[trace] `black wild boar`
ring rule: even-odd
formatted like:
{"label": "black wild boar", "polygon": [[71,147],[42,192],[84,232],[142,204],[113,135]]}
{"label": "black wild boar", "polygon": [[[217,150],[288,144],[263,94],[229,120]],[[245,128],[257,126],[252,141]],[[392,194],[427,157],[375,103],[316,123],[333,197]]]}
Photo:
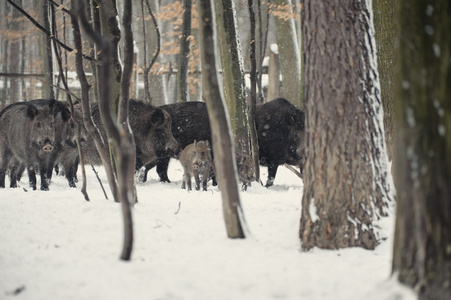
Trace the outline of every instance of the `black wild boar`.
{"label": "black wild boar", "polygon": [[[61,174],[64,174],[68,182],[70,187],[76,187],[77,178],[76,174],[78,169],[79,157],[77,143],[77,136],[78,132],[77,127],[71,117],[68,123],[62,140],[60,144],[60,150],[56,152],[55,162],[55,167],[58,171],[62,171]],[[82,147],[86,146],[88,135],[87,131],[83,125],[81,105],[79,102],[74,105],[74,117],[81,129],[81,135],[80,140]],[[51,178],[53,170],[49,169],[49,179]],[[69,103],[66,102],[65,104],[69,110]]]}
{"label": "black wild boar", "polygon": [[[172,120],[168,113],[160,108],[144,102],[136,100],[130,100],[129,105],[129,117],[131,130],[132,130],[136,146],[137,160],[144,164],[148,164],[155,161],[160,157],[177,156],[181,150],[177,142],[172,135]],[[97,104],[93,104],[91,109],[92,117],[96,125],[99,129],[106,142],[106,134],[101,122],[99,109]],[[87,150],[88,154],[88,159],[91,155],[91,162],[99,164],[100,160],[95,149],[95,145],[91,142]],[[93,155],[95,152],[97,155]]]}
{"label": "black wild boar", "polygon": [[0,187],[5,188],[5,177],[6,171],[11,165],[10,175],[11,183],[11,187],[15,187],[17,175],[15,172],[19,169],[21,164],[27,168],[31,187],[36,190],[36,180],[35,171],[37,167],[41,177],[41,190],[48,190],[47,170],[50,157],[55,145],[55,118],[62,108],[59,102],[55,100],[43,100],[47,103],[37,106],[29,102],[21,102],[10,105],[3,110],[0,114]]}
{"label": "black wild boar", "polygon": [[[199,141],[204,140],[209,141],[211,146],[211,132],[207,109],[204,102],[191,102],[175,103],[161,106],[159,106],[169,114],[172,120],[172,133],[179,146],[183,149],[190,144],[192,144],[195,140]],[[170,182],[167,173],[169,163],[171,156],[164,157],[160,157],[158,160],[145,165],[145,170],[143,174],[142,180],[144,183],[147,179],[147,172],[154,167],[157,166],[157,172],[162,182]],[[141,168],[143,164],[137,160],[137,169]]]}
{"label": "black wild boar", "polygon": [[304,157],[304,112],[297,108],[284,98],[278,98],[256,107],[256,126],[258,138],[260,164],[268,167],[268,180],[265,187],[273,185],[278,166],[285,163],[300,166],[302,172],[302,168]]}
{"label": "black wild boar", "polygon": [[202,178],[202,186],[204,191],[208,190],[207,189],[207,182],[213,169],[213,161],[212,161],[210,145],[208,141],[200,141],[198,142],[194,141],[194,143],[189,145],[185,147],[180,156],[180,161],[183,167],[184,171],[182,182],[182,189],[187,188],[188,191],[192,190],[191,177],[195,177],[196,186],[196,190],[200,190],[201,176]]}

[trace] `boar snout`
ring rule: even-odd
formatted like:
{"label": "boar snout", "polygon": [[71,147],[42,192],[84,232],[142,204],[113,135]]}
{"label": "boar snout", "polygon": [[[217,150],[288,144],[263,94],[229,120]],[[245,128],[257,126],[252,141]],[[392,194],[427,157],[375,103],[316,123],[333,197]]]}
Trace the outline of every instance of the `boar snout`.
{"label": "boar snout", "polygon": [[50,141],[48,140],[46,140],[43,147],[42,148],[43,151],[45,152],[49,152],[53,151],[53,146],[52,146]]}

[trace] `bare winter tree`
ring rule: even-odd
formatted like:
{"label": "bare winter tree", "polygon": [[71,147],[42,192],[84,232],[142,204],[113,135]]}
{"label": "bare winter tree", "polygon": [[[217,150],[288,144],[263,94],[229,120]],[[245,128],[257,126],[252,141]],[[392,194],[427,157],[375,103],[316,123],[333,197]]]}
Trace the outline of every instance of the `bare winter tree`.
{"label": "bare winter tree", "polygon": [[[113,193],[116,201],[121,202],[124,222],[124,241],[121,259],[130,260],[133,242],[133,229],[131,205],[134,201],[134,182],[135,148],[128,120],[129,84],[133,66],[133,37],[131,27],[131,17],[132,7],[131,0],[124,0],[123,26],[125,30],[125,54],[124,69],[121,73],[120,84],[120,99],[117,120],[113,119],[113,110],[114,106],[111,102],[110,83],[114,81],[111,77],[111,67],[114,63],[112,47],[115,47],[116,43],[112,42],[93,30],[86,18],[83,7],[80,3],[76,3],[73,15],[78,16],[87,34],[96,44],[102,52],[101,60],[102,66],[99,73],[99,77],[101,81],[99,105],[103,124],[112,145],[115,149],[116,177],[108,178],[111,186],[115,186]],[[88,95],[86,93],[86,79],[79,54],[77,58],[77,72],[84,87],[83,106],[84,119],[88,124],[88,131],[94,136],[97,149],[104,145],[97,130],[95,129],[91,119],[86,113],[89,105]],[[81,44],[77,20],[72,18],[74,29],[76,36],[77,49],[81,50]],[[100,6],[101,11],[109,6]],[[99,151],[104,162],[105,157]]]}
{"label": "bare winter tree", "polygon": [[198,5],[199,23],[202,75],[203,94],[207,107],[212,133],[213,151],[215,154],[215,168],[219,186],[221,190],[223,206],[223,210],[228,236],[231,238],[245,238],[240,218],[242,213],[236,176],[236,169],[232,146],[231,136],[221,95],[219,90],[215,60],[213,36],[213,17],[211,4],[210,0],[199,0]]}
{"label": "bare winter tree", "polygon": [[451,100],[451,3],[445,0],[429,1],[409,1],[401,0],[398,7],[399,45],[397,75],[399,84],[397,90],[395,149],[394,165],[397,196],[397,212],[393,261],[393,271],[399,281],[413,288],[421,299],[429,299],[440,300],[451,299]]}
{"label": "bare winter tree", "polygon": [[305,0],[303,6],[302,26],[306,62],[305,66],[306,116],[306,161],[300,235],[303,249],[315,247],[333,249],[358,246],[373,250],[378,244],[378,235],[372,223],[384,213],[384,209],[392,197],[390,191],[391,179],[385,147],[382,117],[382,105],[379,93],[379,80],[375,60],[374,32],[371,15],[372,7],[365,1],[323,1]]}

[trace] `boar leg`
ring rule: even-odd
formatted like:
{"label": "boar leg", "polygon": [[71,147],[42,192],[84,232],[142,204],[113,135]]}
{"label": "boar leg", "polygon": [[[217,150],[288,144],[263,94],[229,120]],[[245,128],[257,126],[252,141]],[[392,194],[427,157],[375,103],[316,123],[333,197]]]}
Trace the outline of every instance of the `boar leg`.
{"label": "boar leg", "polygon": [[29,180],[29,184],[32,189],[35,190],[36,190],[36,174],[34,168],[35,167],[27,167],[27,171]]}
{"label": "boar leg", "polygon": [[276,174],[278,167],[278,165],[273,163],[269,163],[271,164],[268,164],[268,180],[266,186],[267,187],[269,187],[273,185]]}

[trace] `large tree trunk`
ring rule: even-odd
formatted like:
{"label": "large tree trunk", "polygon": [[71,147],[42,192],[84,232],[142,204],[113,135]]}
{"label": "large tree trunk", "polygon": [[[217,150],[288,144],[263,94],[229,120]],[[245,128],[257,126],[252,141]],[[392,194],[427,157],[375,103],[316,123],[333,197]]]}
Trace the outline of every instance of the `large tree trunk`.
{"label": "large tree trunk", "polygon": [[237,34],[236,24],[233,1],[231,0],[224,0],[215,2],[217,29],[221,59],[224,91],[224,95],[227,105],[234,138],[235,150],[240,153],[246,155],[250,155],[250,142],[249,131],[248,108],[246,100],[246,96],[244,74],[240,43]]}
{"label": "large tree trunk", "polygon": [[381,0],[373,0],[374,14],[374,26],[375,26],[377,46],[378,66],[381,88],[381,95],[384,111],[384,121],[385,135],[387,147],[387,152],[390,159],[392,159],[393,145],[393,136],[394,128],[393,115],[394,111],[393,107],[394,91],[394,87],[395,85],[393,76],[394,72],[396,45],[396,6],[393,1]]}
{"label": "large tree trunk", "polygon": [[245,238],[240,218],[241,208],[236,173],[235,161],[232,149],[232,142],[221,95],[219,89],[215,64],[215,58],[213,36],[213,18],[211,4],[210,0],[199,0],[198,7],[200,34],[200,48],[202,68],[202,74],[203,92],[208,111],[211,126],[213,147],[216,174],[221,192],[222,196],[224,219],[226,224],[227,233],[230,238]]}
{"label": "large tree trunk", "polygon": [[[282,84],[285,98],[298,107],[303,107],[303,103],[301,103],[301,91],[300,66],[301,66],[299,49],[297,41],[294,19],[292,18],[285,20],[279,17],[275,16],[274,19],[276,25],[278,49],[280,56],[280,64],[282,76]],[[291,5],[291,0],[274,0],[270,2],[276,5]]]}
{"label": "large tree trunk", "polygon": [[315,246],[330,249],[358,246],[373,250],[379,242],[377,231],[372,226],[377,217],[385,213],[383,209],[391,198],[390,189],[391,181],[385,147],[382,119],[382,105],[379,94],[377,70],[373,69],[375,58],[371,9],[363,2],[355,3],[349,0],[345,2],[305,0],[303,8],[303,37],[306,59],[305,69],[306,103],[306,161],[300,235],[303,249],[309,249]]}
{"label": "large tree trunk", "polygon": [[451,299],[451,127],[451,11],[451,5],[448,0],[434,1],[418,0],[420,1],[399,1],[398,9],[400,46],[398,55],[397,76],[400,84],[397,86],[395,166],[397,198],[397,213],[393,265],[393,271],[401,282],[410,286],[418,292],[420,299]]}

